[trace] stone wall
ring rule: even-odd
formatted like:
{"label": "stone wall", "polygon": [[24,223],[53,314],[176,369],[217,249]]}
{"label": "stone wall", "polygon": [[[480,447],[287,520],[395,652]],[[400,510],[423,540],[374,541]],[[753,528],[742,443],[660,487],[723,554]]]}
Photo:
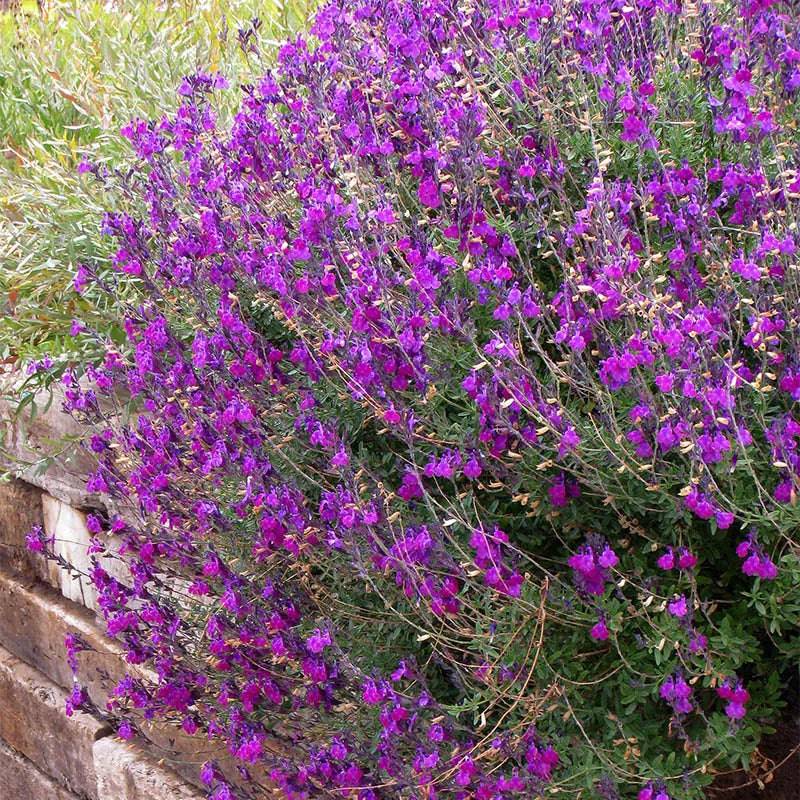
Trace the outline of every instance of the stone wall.
{"label": "stone wall", "polygon": [[39,800],[198,800],[204,795],[164,764],[182,761],[182,771],[195,777],[203,757],[203,746],[183,748],[162,731],[161,748],[152,743],[133,744],[120,740],[103,721],[85,713],[65,714],[65,703],[74,681],[65,657],[64,640],[67,633],[76,633],[93,648],[81,654],[80,675],[93,700],[102,705],[113,680],[125,674],[126,668],[118,647],[105,637],[94,611],[93,596],[80,580],[25,550],[24,538],[32,524],[44,524],[77,553],[88,539],[83,512],[68,505],[39,488],[16,479],[0,484],[0,797]]}
{"label": "stone wall", "polygon": [[[100,502],[84,491],[85,455],[56,443],[78,432],[71,420],[60,413],[57,400],[46,411],[15,418],[11,407],[0,405],[3,465],[17,476],[0,483],[0,799],[14,800],[199,800],[206,795],[195,785],[201,763],[212,755],[209,744],[168,728],[154,726],[147,738],[134,744],[119,739],[104,721],[86,713],[65,714],[65,704],[74,682],[67,660],[63,641],[67,633],[78,633],[92,648],[80,654],[80,678],[95,703],[102,709],[110,687],[129,670],[117,645],[104,635],[91,585],[77,576],[26,550],[25,535],[37,524],[56,537],[57,549],[75,566],[86,564],[86,513]],[[51,469],[43,469],[47,456],[61,454]]]}

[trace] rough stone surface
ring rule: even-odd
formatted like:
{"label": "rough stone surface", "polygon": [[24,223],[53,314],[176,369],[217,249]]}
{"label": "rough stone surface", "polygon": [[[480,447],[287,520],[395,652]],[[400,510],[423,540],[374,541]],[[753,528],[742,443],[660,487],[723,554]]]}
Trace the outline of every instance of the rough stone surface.
{"label": "rough stone surface", "polygon": [[36,668],[57,685],[68,689],[72,684],[72,672],[67,662],[64,641],[68,633],[77,634],[90,649],[78,654],[80,681],[87,689],[92,700],[100,707],[104,706],[111,686],[123,677],[126,671],[122,649],[118,644],[104,636],[93,614],[75,603],[68,601],[49,587],[0,571],[0,609],[13,609],[13,613],[0,613],[0,643],[15,656]]}
{"label": "rough stone surface", "polygon": [[[160,760],[162,759],[178,774],[187,781],[199,786],[199,774],[202,764],[209,760],[213,760],[228,782],[235,786],[240,786],[244,789],[253,790],[260,787],[264,797],[271,797],[271,787],[257,781],[247,785],[242,781],[235,761],[225,746],[218,742],[210,742],[201,735],[190,736],[179,727],[141,721],[139,725],[139,730],[147,741],[150,752]],[[256,792],[257,797],[263,796]]]}
{"label": "rough stone surface", "polygon": [[[14,609],[14,614],[0,613],[0,644],[18,658],[33,666],[52,682],[64,688],[72,687],[72,673],[66,659],[64,639],[68,633],[77,634],[91,648],[77,654],[80,684],[86,688],[91,699],[98,707],[103,708],[112,688],[127,672],[153,679],[143,668],[125,664],[123,651],[118,644],[104,635],[93,614],[77,604],[67,600],[50,587],[0,571],[0,609]],[[219,761],[225,773],[235,779],[237,771],[226,749],[211,744],[200,737],[191,737],[179,728],[161,723],[145,723],[140,730],[153,744],[153,753],[169,762],[187,781],[197,783],[200,766],[205,760],[214,759]]]}
{"label": "rough stone surface", "polygon": [[42,499],[42,490],[14,478],[0,482],[0,564],[16,573],[35,576],[48,581],[50,574],[49,565],[43,557],[28,550],[26,544],[26,536],[34,526],[43,526]]}
{"label": "rough stone surface", "polygon": [[97,605],[96,593],[87,575],[91,568],[88,552],[90,536],[86,526],[86,514],[46,493],[42,499],[45,534],[54,539],[53,546],[54,552],[71,565],[72,569],[58,568],[55,583],[65,597],[96,611]]}
{"label": "rough stone surface", "polygon": [[26,758],[13,750],[0,741],[0,796],[7,800],[78,800],[77,796],[60,787]]}
{"label": "rough stone surface", "polygon": [[[45,531],[53,540],[53,549],[70,567],[61,567],[51,561],[48,582],[60,590],[65,597],[93,610],[98,611],[97,593],[88,575],[92,566],[88,551],[91,539],[87,526],[86,514],[46,493],[42,497],[43,518]],[[130,582],[130,574],[123,561],[113,557],[102,557],[100,562],[110,575],[125,583]],[[114,552],[118,545],[117,540],[104,534],[104,541],[110,552]]]}
{"label": "rough stone surface", "polygon": [[173,773],[162,767],[139,748],[111,737],[106,737],[94,743],[94,767],[97,778],[97,795],[103,800],[201,800],[201,794],[185,783]]}
{"label": "rough stone surface", "polygon": [[91,716],[79,712],[70,717],[65,716],[66,692],[46,678],[43,674],[19,660],[4,649],[0,647],[0,738],[48,774],[59,784],[78,796],[98,800],[96,775],[94,771],[93,750],[95,740],[108,732],[108,728]]}
{"label": "rough stone surface", "polygon": [[75,507],[104,508],[104,502],[99,495],[88,492],[85,487],[86,477],[95,467],[95,461],[78,443],[86,430],[62,411],[63,397],[59,389],[54,389],[53,395],[45,391],[39,393],[33,403],[16,413],[14,376],[4,376],[0,381],[0,439],[3,443],[3,465],[11,468],[16,476],[47,491],[54,496]]}

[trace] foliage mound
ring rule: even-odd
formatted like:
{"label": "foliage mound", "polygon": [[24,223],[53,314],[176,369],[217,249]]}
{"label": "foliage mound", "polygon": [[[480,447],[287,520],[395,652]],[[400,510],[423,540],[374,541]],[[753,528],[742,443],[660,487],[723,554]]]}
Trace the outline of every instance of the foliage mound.
{"label": "foliage mound", "polygon": [[[126,737],[153,716],[225,743],[242,766],[238,777],[209,762],[201,773],[214,799],[255,795],[271,780],[291,799],[318,797],[506,800],[549,795],[650,800],[698,798],[719,771],[758,764],[756,745],[796,692],[800,613],[798,543],[800,352],[798,275],[800,16],[796,2],[678,3],[667,0],[332,0],[315,17],[312,33],[283,45],[276,67],[246,86],[231,126],[218,122],[215,96],[224,79],[212,72],[184,80],[178,113],[154,122],[136,119],[123,130],[140,159],[129,183],[148,211],[105,216],[119,279],[135,281],[141,295],[126,309],[125,346],[97,339],[107,353],[88,387],[65,375],[69,409],[99,426],[86,445],[99,457],[89,488],[106,493],[119,515],[91,518],[97,562],[92,573],[109,630],[124,643],[131,665],[149,665],[158,677],[150,683],[134,667],[110,703]],[[75,285],[116,294],[116,280],[85,263]],[[113,578],[104,558],[124,559],[131,579]],[[77,684],[72,705],[87,702]]]}

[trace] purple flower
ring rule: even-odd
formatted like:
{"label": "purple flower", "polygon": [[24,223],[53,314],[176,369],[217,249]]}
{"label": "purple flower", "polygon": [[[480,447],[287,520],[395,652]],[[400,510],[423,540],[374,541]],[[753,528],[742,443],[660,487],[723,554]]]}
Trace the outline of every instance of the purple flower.
{"label": "purple flower", "polygon": [[757,281],[761,279],[761,273],[757,265],[751,261],[747,261],[741,255],[731,262],[731,270],[747,280],[752,281]]}
{"label": "purple flower", "polygon": [[552,775],[552,771],[557,767],[560,762],[560,758],[558,754],[551,745],[543,746],[534,742],[528,748],[525,755],[527,769],[531,774],[544,781],[549,781]]}
{"label": "purple flower", "polygon": [[349,465],[350,459],[343,446],[341,446],[331,459],[331,466],[338,468],[343,468]]}
{"label": "purple flower", "polygon": [[81,637],[77,634],[70,632],[65,635],[64,642],[65,648],[67,652],[67,661],[74,675],[78,672],[78,653],[88,650],[88,647]]}
{"label": "purple flower", "polygon": [[749,693],[745,688],[741,681],[734,679],[725,679],[717,688],[717,694],[724,700],[728,701],[725,708],[726,715],[732,720],[738,721],[744,717],[746,713],[745,705],[749,701],[750,697]]}
{"label": "purple flower", "polygon": [[476,480],[482,474],[482,469],[479,461],[476,455],[472,455],[470,459],[464,464],[463,471],[464,475],[471,480]]}
{"label": "purple flower", "polygon": [[719,510],[715,512],[715,518],[719,529],[726,530],[732,525],[735,520],[735,515],[731,512]]}
{"label": "purple flower", "polygon": [[708,643],[707,637],[701,633],[695,632],[690,639],[689,648],[690,653],[695,654],[703,653],[707,649]]}
{"label": "purple flower", "polygon": [[774,580],[778,575],[778,570],[776,565],[751,536],[739,543],[736,549],[736,554],[740,559],[744,559],[742,565],[742,572],[748,576],[759,577],[763,580]]}
{"label": "purple flower", "polygon": [[628,114],[623,121],[623,130],[621,136],[622,141],[631,142],[637,141],[647,133],[647,126],[641,118],[633,114]]}
{"label": "purple flower", "polygon": [[65,711],[66,715],[71,717],[76,711],[84,710],[89,708],[89,697],[85,688],[74,682],[72,690],[65,702]]}
{"label": "purple flower", "polygon": [[329,632],[316,629],[313,634],[306,639],[306,646],[309,652],[316,654],[322,653],[324,649],[332,644],[332,640]]}
{"label": "purple flower", "polygon": [[375,705],[381,703],[384,699],[386,695],[385,689],[374,681],[370,680],[364,685],[362,694],[364,702],[370,705]]}
{"label": "purple flower", "polygon": [[86,267],[81,265],[77,270],[73,280],[73,287],[76,293],[82,294],[88,283],[90,275]]}
{"label": "purple flower", "polygon": [[35,526],[26,536],[26,546],[28,550],[39,553],[44,552],[46,539],[41,526]]}
{"label": "purple flower", "polygon": [[202,782],[206,785],[211,785],[216,776],[216,769],[213,763],[209,761],[203,762],[200,772],[200,777]]}
{"label": "purple flower", "polygon": [[693,691],[691,687],[681,675],[674,675],[667,678],[660,688],[659,693],[661,698],[671,705],[676,714],[687,714],[691,711],[693,707],[690,699]]}
{"label": "purple flower", "polygon": [[602,618],[590,629],[590,634],[591,638],[597,641],[606,641],[609,637],[609,631],[604,620]]}
{"label": "purple flower", "polygon": [[233,792],[230,786],[226,783],[220,783],[210,795],[210,800],[235,800]]}
{"label": "purple flower", "polygon": [[605,569],[610,569],[618,564],[619,560],[615,552],[607,545],[606,545],[597,559],[597,562],[599,566]]}
{"label": "purple flower", "polygon": [[441,207],[441,197],[439,192],[439,188],[435,180],[431,177],[426,177],[420,184],[418,190],[418,197],[421,203],[428,208],[435,209]]}
{"label": "purple flower", "polygon": [[681,618],[686,617],[689,611],[685,595],[681,595],[674,599],[667,604],[667,608],[670,614],[676,617]]}
{"label": "purple flower", "polygon": [[686,549],[682,547],[679,551],[678,562],[678,567],[683,570],[692,570],[696,565],[698,560],[697,557]]}
{"label": "purple flower", "polygon": [[637,800],[671,800],[670,796],[663,787],[660,788],[651,782],[640,790],[637,796]]}
{"label": "purple flower", "polygon": [[562,435],[558,453],[559,458],[564,458],[565,455],[575,450],[581,441],[580,437],[571,425]]}
{"label": "purple flower", "polygon": [[666,552],[661,555],[657,560],[657,565],[660,569],[667,570],[673,569],[675,565],[675,560],[674,553],[672,548],[668,548]]}
{"label": "purple flower", "polygon": [[117,729],[118,736],[124,740],[129,740],[133,738],[135,734],[134,730],[130,723],[126,720],[121,722]]}

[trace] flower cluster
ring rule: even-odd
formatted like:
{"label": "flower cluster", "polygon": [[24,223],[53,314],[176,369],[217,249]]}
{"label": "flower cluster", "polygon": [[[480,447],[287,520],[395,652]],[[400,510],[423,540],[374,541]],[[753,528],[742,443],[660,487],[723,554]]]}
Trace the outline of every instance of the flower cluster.
{"label": "flower cluster", "polygon": [[615,552],[606,544],[593,548],[590,543],[581,547],[577,553],[569,557],[567,562],[573,571],[573,578],[579,591],[592,595],[602,595],[605,590],[605,585],[610,576],[610,570],[618,564],[619,560]]}
{"label": "flower cluster", "polygon": [[694,707],[690,699],[693,692],[692,688],[686,681],[682,675],[671,676],[664,682],[660,688],[659,693],[662,699],[668,703],[676,714],[687,714],[691,712]]}
{"label": "flower cluster", "polygon": [[758,545],[752,538],[747,538],[738,544],[736,548],[736,553],[739,558],[743,559],[741,567],[743,574],[750,576],[757,576],[764,580],[774,580],[778,574],[777,567],[771,559]]}
{"label": "flower cluster", "polygon": [[746,712],[745,704],[747,703],[750,697],[749,693],[744,687],[741,681],[726,679],[717,689],[717,694],[723,699],[727,701],[725,712],[728,717],[732,720],[740,720],[745,716]]}

